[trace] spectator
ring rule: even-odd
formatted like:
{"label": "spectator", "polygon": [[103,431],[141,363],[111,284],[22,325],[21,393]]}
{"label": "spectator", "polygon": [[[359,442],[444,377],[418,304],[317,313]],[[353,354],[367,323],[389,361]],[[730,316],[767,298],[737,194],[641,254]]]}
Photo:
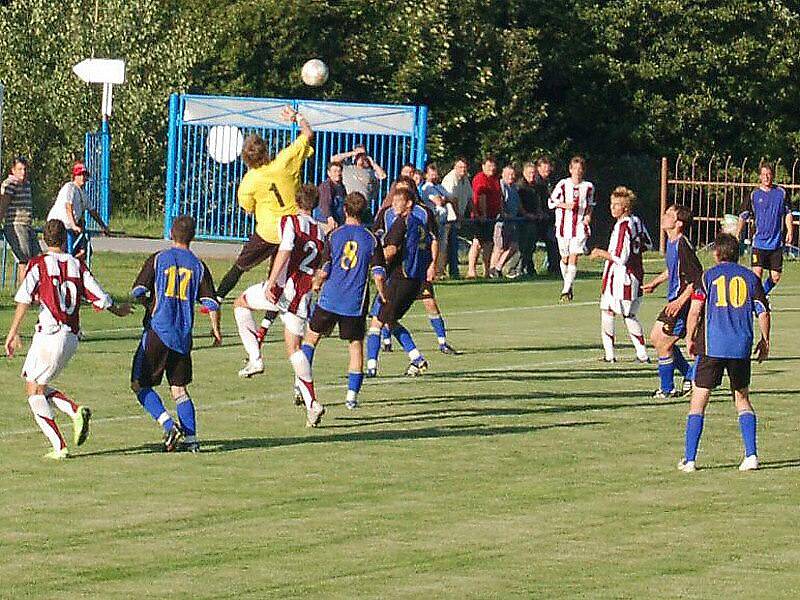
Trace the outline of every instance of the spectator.
{"label": "spectator", "polygon": [[552,184],[549,179],[552,172],[552,164],[549,158],[542,156],[537,159],[535,163],[526,163],[523,169],[523,175],[518,184],[521,203],[520,214],[525,220],[521,223],[519,244],[521,257],[520,274],[530,276],[535,275],[535,261],[534,257],[537,241],[543,241],[546,247],[548,272],[552,274],[558,273],[559,252],[555,238],[555,215],[553,210],[548,207],[548,200],[552,192]]}
{"label": "spectator", "polygon": [[435,276],[440,277],[443,273],[447,257],[446,251],[450,229],[450,214],[455,218],[455,213],[452,207],[450,195],[439,183],[439,173],[438,166],[434,163],[428,163],[425,172],[425,182],[421,185],[420,195],[424,204],[432,210],[437,220],[438,228],[438,246],[439,250],[436,263]]}
{"label": "spectator", "polygon": [[493,157],[488,156],[483,160],[481,172],[475,175],[472,182],[473,192],[473,202],[471,214],[474,232],[469,254],[467,279],[473,279],[477,277],[477,265],[478,255],[482,253],[482,260],[484,267],[484,276],[488,276],[490,268],[490,258],[492,250],[494,223],[502,205],[500,181],[496,174],[497,162]]}
{"label": "spectator", "polygon": [[417,186],[417,190],[418,196],[421,192],[421,188],[424,181],[424,176],[423,172],[419,169],[415,169],[412,174],[412,178]]}
{"label": "spectator", "polygon": [[85,256],[88,240],[84,232],[85,224],[85,214],[87,210],[92,218],[96,221],[105,235],[110,234],[107,226],[95,208],[89,206],[84,190],[85,184],[91,175],[82,162],[76,162],[72,168],[72,179],[61,187],[57,195],[56,199],[47,216],[48,221],[53,219],[61,221],[65,225],[67,236],[67,252],[78,258]]}
{"label": "spectator", "polygon": [[331,158],[331,162],[341,162],[343,166],[342,174],[343,182],[347,193],[359,192],[367,199],[369,208],[371,212],[376,209],[379,191],[379,182],[387,177],[385,171],[367,154],[364,144],[358,144],[349,152],[336,154]]}
{"label": "spectator", "polygon": [[405,163],[401,168],[400,172],[400,176],[404,177],[413,178],[413,174],[416,169],[415,165],[411,163]]}
{"label": "spectator", "polygon": [[448,192],[452,201],[450,205],[453,209],[455,214],[455,219],[449,220],[450,228],[447,249],[447,259],[449,266],[449,274],[452,279],[460,279],[458,259],[458,237],[459,231],[463,226],[465,215],[470,213],[472,201],[472,185],[468,176],[468,163],[466,159],[460,157],[456,160],[453,169],[442,179],[442,187]]}
{"label": "spectator", "polygon": [[0,185],[0,214],[5,214],[4,236],[18,263],[18,281],[22,281],[25,276],[28,260],[41,253],[41,247],[32,226],[32,216],[33,212],[31,186],[28,177],[28,163],[26,159],[20,156],[13,160],[9,176]]}
{"label": "spectator", "polygon": [[494,246],[491,259],[491,268],[489,274],[489,278],[496,279],[501,277],[503,268],[510,257],[518,250],[518,234],[517,221],[520,205],[520,197],[515,185],[516,171],[512,165],[507,165],[502,172],[501,184],[502,206],[494,226],[493,239]]}
{"label": "spectator", "polygon": [[334,228],[343,224],[345,220],[344,207],[344,201],[347,194],[345,187],[342,182],[343,172],[343,164],[332,160],[328,165],[327,170],[328,178],[318,186],[319,203],[313,214],[314,220],[325,222],[330,229]]}

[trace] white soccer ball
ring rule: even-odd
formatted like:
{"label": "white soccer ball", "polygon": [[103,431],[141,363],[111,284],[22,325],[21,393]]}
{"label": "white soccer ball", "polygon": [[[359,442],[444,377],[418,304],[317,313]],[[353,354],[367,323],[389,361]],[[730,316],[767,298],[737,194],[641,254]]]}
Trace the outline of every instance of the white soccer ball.
{"label": "white soccer ball", "polygon": [[301,71],[301,75],[303,82],[307,85],[317,87],[325,84],[329,75],[329,70],[327,66],[322,60],[316,59],[311,59],[304,64]]}

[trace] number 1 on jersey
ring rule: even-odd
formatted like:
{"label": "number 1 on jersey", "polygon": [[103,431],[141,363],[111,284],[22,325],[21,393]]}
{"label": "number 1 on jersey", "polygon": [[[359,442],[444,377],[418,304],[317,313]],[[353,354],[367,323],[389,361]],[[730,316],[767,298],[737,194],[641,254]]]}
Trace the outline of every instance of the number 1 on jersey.
{"label": "number 1 on jersey", "polygon": [[746,281],[741,277],[737,276],[733,277],[728,284],[725,276],[723,274],[712,282],[716,287],[717,293],[716,307],[726,307],[730,304],[735,308],[740,308],[745,304],[748,294]]}

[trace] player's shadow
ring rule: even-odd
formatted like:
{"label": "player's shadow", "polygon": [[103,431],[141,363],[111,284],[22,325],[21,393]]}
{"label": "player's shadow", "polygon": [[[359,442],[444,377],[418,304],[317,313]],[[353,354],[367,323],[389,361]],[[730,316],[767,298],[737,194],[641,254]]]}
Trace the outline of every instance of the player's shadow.
{"label": "player's shadow", "polygon": [[[325,434],[326,430],[330,431],[333,427],[325,426],[313,431],[320,432],[304,436],[225,439],[202,440],[202,452],[227,452],[247,449],[272,448],[308,444],[319,444],[349,442],[386,441],[464,437],[489,437],[501,435],[527,434],[552,429],[565,429],[603,425],[608,424],[603,421],[581,421],[532,426],[506,426],[488,427],[484,424],[464,425],[454,425],[416,429],[400,429],[335,433]],[[148,443],[137,446],[104,450],[77,455],[77,457],[161,453],[161,444]]]}
{"label": "player's shadow", "polygon": [[[759,461],[759,470],[775,470],[791,468],[800,468],[800,458],[793,458],[795,459],[790,459],[767,461]],[[707,470],[723,470],[734,469],[738,467],[739,463],[726,463],[728,464],[701,465],[698,470],[702,471]]]}
{"label": "player's shadow", "polygon": [[566,351],[598,349],[598,345],[594,343],[592,344],[580,344],[542,345],[538,346],[534,345],[498,348],[491,351],[494,353],[517,352],[532,352],[536,351],[551,352]]}
{"label": "player's shadow", "polygon": [[525,382],[597,379],[610,379],[653,378],[655,373],[650,369],[639,369],[627,370],[608,367],[610,368],[596,368],[580,369],[568,368],[550,369],[538,368],[506,370],[502,369],[496,369],[476,371],[459,371],[435,372],[426,374],[425,378],[445,380],[456,380],[461,383],[466,381],[477,382],[490,380],[495,382],[499,380],[504,381]]}

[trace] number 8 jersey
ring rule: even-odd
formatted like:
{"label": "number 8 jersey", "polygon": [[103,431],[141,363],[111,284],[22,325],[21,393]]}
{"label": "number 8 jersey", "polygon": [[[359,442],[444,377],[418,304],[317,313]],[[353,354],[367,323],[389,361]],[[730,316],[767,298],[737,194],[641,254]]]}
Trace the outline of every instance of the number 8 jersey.
{"label": "number 8 jersey", "polygon": [[276,287],[273,291],[278,298],[278,308],[294,314],[303,319],[308,319],[311,301],[313,278],[316,271],[322,264],[322,257],[325,240],[325,235],[320,226],[312,217],[303,214],[282,217],[280,223],[280,240],[279,251],[291,251],[290,257],[284,272],[280,273],[276,281]]}
{"label": "number 8 jersey", "polygon": [[705,271],[702,278],[702,288],[693,292],[693,299],[704,301],[703,327],[699,327],[697,337],[698,353],[715,358],[745,359],[750,357],[753,340],[753,314],[759,315],[769,309],[768,302],[760,279],[749,270],[737,264],[729,262],[723,262]]}
{"label": "number 8 jersey", "polygon": [[29,262],[26,275],[14,299],[17,303],[32,304],[35,300],[41,304],[36,331],[49,334],[55,333],[64,327],[68,327],[73,334],[79,334],[79,315],[80,303],[84,300],[90,302],[100,311],[112,305],[112,300],[100,286],[84,264],[69,254],[49,252],[32,258]]}

